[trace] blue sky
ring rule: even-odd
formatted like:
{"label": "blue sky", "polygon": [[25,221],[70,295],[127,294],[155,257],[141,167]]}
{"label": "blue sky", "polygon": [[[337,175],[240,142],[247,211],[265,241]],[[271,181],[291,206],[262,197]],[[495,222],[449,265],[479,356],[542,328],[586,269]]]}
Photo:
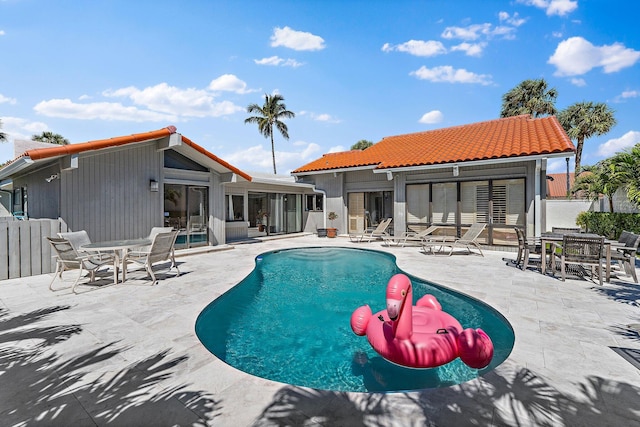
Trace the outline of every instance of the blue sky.
{"label": "blue sky", "polygon": [[[287,120],[290,138],[287,142],[276,132],[277,173],[286,173],[326,153],[345,150],[362,138],[375,142],[385,137],[499,118],[502,95],[523,80],[543,78],[559,92],[556,106],[561,109],[580,101],[606,102],[614,109],[618,124],[606,135],[586,140],[581,164],[592,164],[640,141],[640,32],[637,28],[640,2],[606,0],[420,1],[235,1],[93,0],[0,0],[0,119],[10,142],[0,145],[0,162],[13,158],[13,139],[26,139],[45,130],[61,134],[73,143],[150,131],[175,124],[179,132],[244,171],[272,172],[269,141],[258,133],[257,126],[244,124],[248,104],[262,104],[265,93],[280,93],[297,117]],[[566,163],[561,159],[549,162],[549,172],[564,172]]]}

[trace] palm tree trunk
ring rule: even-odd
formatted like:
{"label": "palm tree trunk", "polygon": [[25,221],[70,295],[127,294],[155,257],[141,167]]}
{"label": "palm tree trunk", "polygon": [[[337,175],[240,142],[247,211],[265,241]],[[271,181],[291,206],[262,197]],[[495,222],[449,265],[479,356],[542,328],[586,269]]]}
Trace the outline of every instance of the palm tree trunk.
{"label": "palm tree trunk", "polygon": [[577,140],[576,152],[575,157],[575,167],[574,176],[577,178],[580,172],[581,164],[581,156],[584,142],[584,138],[580,136]]}
{"label": "palm tree trunk", "polygon": [[277,173],[276,170],[275,151],[274,140],[273,136],[273,132],[271,132],[271,140],[272,158],[274,175],[278,174]]}

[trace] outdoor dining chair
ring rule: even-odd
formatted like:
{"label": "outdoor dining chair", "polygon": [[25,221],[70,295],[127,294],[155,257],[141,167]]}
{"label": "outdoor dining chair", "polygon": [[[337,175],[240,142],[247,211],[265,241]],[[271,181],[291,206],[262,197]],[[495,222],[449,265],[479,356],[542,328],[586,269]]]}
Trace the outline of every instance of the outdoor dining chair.
{"label": "outdoor dining chair", "polygon": [[113,262],[113,257],[101,256],[86,254],[79,254],[68,239],[64,238],[58,238],[46,237],[56,255],[56,269],[52,280],[49,286],[50,291],[54,291],[53,285],[57,277],[62,280],[63,271],[79,269],[79,273],[72,286],[72,291],[76,294],[76,288],[85,270],[90,273],[90,282],[95,281],[95,274],[98,269],[105,265],[111,265]]}
{"label": "outdoor dining chair", "polygon": [[177,277],[181,274],[175,262],[174,249],[175,242],[177,237],[178,231],[170,231],[168,232],[161,232],[155,235],[149,249],[141,251],[135,250],[130,251],[126,257],[125,262],[131,262],[136,263],[144,267],[149,276],[152,280],[152,286],[157,283],[157,279],[153,271],[153,264],[163,261],[171,261],[169,271],[175,268],[177,272]]}
{"label": "outdoor dining chair", "polygon": [[591,267],[592,278],[597,269],[599,285],[603,285],[602,269],[603,271],[603,257],[604,237],[600,236],[593,236],[574,234],[568,234],[563,236],[562,246],[554,242],[551,246],[551,251],[554,261],[554,275],[559,262],[562,282],[566,280],[566,270],[569,265],[576,265],[582,268],[586,266]]}
{"label": "outdoor dining chair", "polygon": [[626,274],[631,276],[636,284],[638,280],[636,272],[635,263],[636,256],[640,242],[640,235],[632,233],[624,230],[619,237],[618,242],[625,245],[622,247],[615,247],[616,251],[611,250],[611,262],[615,261],[621,264]]}
{"label": "outdoor dining chair", "polygon": [[[85,230],[80,230],[73,232],[61,232],[57,233],[60,238],[67,239],[76,252],[80,255],[86,255],[90,253],[82,249],[82,246],[93,243],[92,242],[88,234]],[[100,259],[108,260],[109,262],[113,262],[113,252],[90,252],[91,256]]]}
{"label": "outdoor dining chair", "polygon": [[[518,252],[515,263],[516,266],[521,268],[526,271],[530,260],[541,263],[546,261],[546,252],[543,256],[541,243],[529,242],[526,238],[524,232],[521,228],[517,227],[515,229],[518,241]],[[533,253],[534,257],[530,258]]]}

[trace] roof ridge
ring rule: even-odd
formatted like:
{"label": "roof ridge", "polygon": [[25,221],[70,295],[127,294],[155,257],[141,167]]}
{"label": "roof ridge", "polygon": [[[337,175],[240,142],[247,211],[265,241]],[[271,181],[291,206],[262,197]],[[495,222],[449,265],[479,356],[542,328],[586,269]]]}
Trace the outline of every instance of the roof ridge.
{"label": "roof ridge", "polygon": [[478,125],[482,125],[493,122],[505,121],[519,119],[527,118],[527,120],[535,120],[548,118],[554,116],[548,116],[542,117],[532,118],[530,114],[522,114],[522,115],[503,117],[492,119],[471,123],[456,125],[448,127],[408,133],[383,137],[383,140],[387,138],[404,137],[404,136],[424,134],[448,131],[465,127],[469,127]]}

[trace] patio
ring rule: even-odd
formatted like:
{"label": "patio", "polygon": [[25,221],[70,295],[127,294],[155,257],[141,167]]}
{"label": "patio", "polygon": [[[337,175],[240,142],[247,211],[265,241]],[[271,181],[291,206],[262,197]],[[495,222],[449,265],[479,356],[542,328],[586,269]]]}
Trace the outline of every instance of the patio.
{"label": "patio", "polygon": [[[159,274],[159,284],[151,288],[141,274],[130,274],[126,283],[76,295],[69,291],[49,292],[50,275],[0,281],[0,415],[3,425],[144,426],[187,425],[246,426],[306,425],[311,426],[464,426],[469,425],[640,426],[640,370],[615,352],[611,347],[640,351],[640,287],[614,278],[600,287],[591,281],[570,279],[563,281],[506,265],[502,258],[516,258],[513,252],[484,251],[485,257],[466,255],[448,257],[425,255],[415,247],[386,247],[378,242],[354,245],[346,238],[327,239],[309,235],[237,245],[232,249],[178,257],[181,277]],[[455,387],[390,394],[338,393],[293,387],[244,374],[218,360],[200,344],[193,329],[198,314],[208,303],[236,284],[253,269],[255,255],[280,248],[329,245],[377,249],[395,254],[400,268],[409,273],[475,296],[494,306],[511,322],[516,334],[515,348],[507,361],[484,377]]]}

